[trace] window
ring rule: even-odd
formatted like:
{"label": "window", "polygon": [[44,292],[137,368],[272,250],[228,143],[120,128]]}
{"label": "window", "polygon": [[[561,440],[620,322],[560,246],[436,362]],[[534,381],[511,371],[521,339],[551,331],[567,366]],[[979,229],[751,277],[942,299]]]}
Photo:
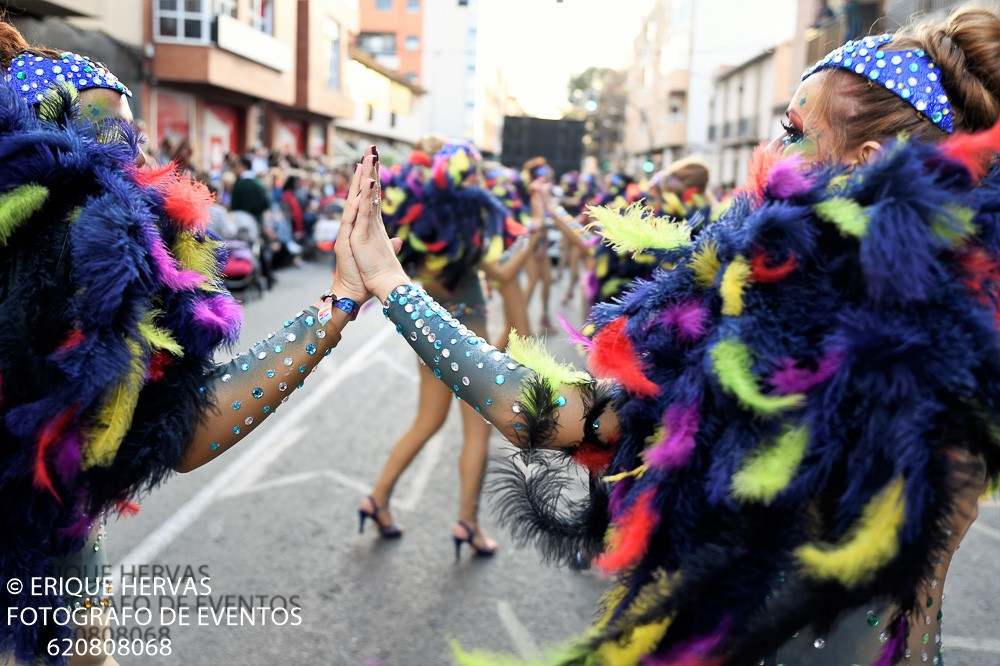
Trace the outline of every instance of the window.
{"label": "window", "polygon": [[410,12],[420,12],[420,0],[407,0],[407,10]]}
{"label": "window", "polygon": [[184,40],[200,42],[208,42],[210,34],[210,17],[208,13],[208,3],[201,0],[159,0],[154,6],[155,10],[154,19],[157,37],[172,40]]}
{"label": "window", "polygon": [[237,18],[237,0],[215,0],[215,13],[219,15],[225,15],[233,18]]}
{"label": "window", "polygon": [[332,90],[339,91],[341,87],[341,50],[340,25],[335,22],[331,22],[328,29],[331,36],[331,45],[330,68],[328,80],[328,88]]}
{"label": "window", "polygon": [[392,11],[392,0],[376,0],[375,4],[376,10],[381,11]]}
{"label": "window", "polygon": [[251,25],[256,29],[268,35],[274,35],[274,27],[273,0],[251,0]]}
{"label": "window", "polygon": [[373,105],[369,104],[368,106],[367,104],[367,119],[369,122],[373,121],[374,117],[374,110]]}
{"label": "window", "polygon": [[394,56],[397,54],[396,49],[396,37],[394,33],[361,33],[358,38],[358,47],[371,54],[377,56]]}
{"label": "window", "polygon": [[415,51],[419,50],[420,46],[420,41],[418,36],[412,35],[408,35],[405,39],[405,49],[409,51]]}
{"label": "window", "polygon": [[404,78],[408,81],[413,84],[418,84],[418,75],[414,73],[404,73]]}
{"label": "window", "polygon": [[397,120],[397,116],[395,112],[391,112],[390,115],[390,127],[395,129]]}

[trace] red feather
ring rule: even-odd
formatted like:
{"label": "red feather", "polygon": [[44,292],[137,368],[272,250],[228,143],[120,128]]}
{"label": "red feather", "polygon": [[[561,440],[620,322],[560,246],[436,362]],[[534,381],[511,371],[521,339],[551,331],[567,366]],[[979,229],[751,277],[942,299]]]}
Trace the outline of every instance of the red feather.
{"label": "red feather", "polygon": [[38,443],[34,468],[33,484],[36,488],[48,490],[62,506],[63,502],[55,490],[46,463],[45,458],[48,451],[65,433],[75,416],[78,404],[74,403],[51,419],[43,426],[38,435]]}
{"label": "red feather", "polygon": [[441,189],[446,189],[448,186],[448,182],[447,165],[446,161],[442,160],[437,163],[433,168],[433,181],[436,188]]}
{"label": "red feather", "polygon": [[615,524],[615,529],[610,535],[608,550],[595,561],[596,566],[609,574],[637,564],[646,553],[652,532],[655,528],[658,520],[652,505],[654,491],[650,489],[641,493],[636,502],[627,508]]}
{"label": "red feather", "polygon": [[116,503],[120,516],[133,516],[138,514],[140,510],[140,506],[132,501],[126,500],[121,500]]}
{"label": "red feather", "polygon": [[758,201],[762,200],[771,169],[783,157],[777,151],[770,149],[768,142],[762,142],[755,150],[751,159],[746,184],[742,189],[754,195]]}
{"label": "red feather", "polygon": [[1000,153],[1000,121],[990,129],[976,134],[957,134],[947,140],[943,145],[943,151],[950,157],[963,164],[977,183],[985,175],[996,153]]}
{"label": "red feather", "polygon": [[173,162],[160,166],[147,166],[135,171],[133,177],[136,183],[142,186],[158,189],[165,186],[168,181],[176,177],[176,166]]}
{"label": "red feather", "polygon": [[427,243],[426,242],[425,246],[430,253],[435,253],[439,252],[444,249],[447,245],[447,241],[443,240],[435,242]]}
{"label": "red feather", "polygon": [[408,162],[429,168],[431,165],[431,159],[424,151],[414,150],[409,154]]}
{"label": "red feather", "polygon": [[626,322],[625,317],[619,317],[602,328],[593,339],[589,363],[592,373],[596,376],[616,379],[631,393],[641,397],[651,397],[659,394],[659,387],[645,376],[643,364],[636,355],[633,345],[626,335],[624,329]]}
{"label": "red feather", "polygon": [[168,215],[181,227],[191,231],[202,232],[206,229],[209,216],[208,211],[214,200],[213,196],[206,186],[201,183],[185,178],[179,177],[167,183],[164,189],[164,208]]}
{"label": "red feather", "polygon": [[695,195],[699,194],[700,192],[699,188],[695,186],[691,186],[685,190],[682,196],[682,201],[685,203],[689,203],[693,199]]}
{"label": "red feather", "polygon": [[968,277],[963,280],[964,284],[977,293],[978,299],[985,303],[991,302],[986,292],[992,292],[1000,282],[1000,264],[982,247],[973,247],[959,254],[958,259],[960,265]]}
{"label": "red feather", "polygon": [[614,452],[613,449],[603,449],[585,444],[575,449],[572,454],[572,458],[575,463],[582,466],[595,473],[599,473],[606,469],[610,464]]}
{"label": "red feather", "polygon": [[148,369],[149,379],[152,383],[161,380],[164,375],[164,369],[173,363],[173,358],[162,350],[158,350],[151,355]]}
{"label": "red feather", "polygon": [[82,343],[85,339],[84,333],[78,329],[72,329],[66,338],[59,346],[56,351],[61,352],[72,348]]}
{"label": "red feather", "polygon": [[400,225],[406,225],[411,223],[415,220],[422,214],[424,207],[424,203],[416,203],[409,209],[404,217],[399,222]]}
{"label": "red feather", "polygon": [[751,279],[756,282],[767,283],[780,282],[797,268],[797,258],[794,252],[790,252],[784,263],[776,265],[770,264],[772,258],[764,249],[754,248],[752,252],[751,263]]}

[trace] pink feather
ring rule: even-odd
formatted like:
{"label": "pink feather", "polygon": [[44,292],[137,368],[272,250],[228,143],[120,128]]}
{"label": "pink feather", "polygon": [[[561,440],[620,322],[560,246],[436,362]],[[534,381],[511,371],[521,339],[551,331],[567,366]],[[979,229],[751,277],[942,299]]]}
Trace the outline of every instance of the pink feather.
{"label": "pink feather", "polygon": [[572,327],[572,326],[562,315],[558,315],[558,320],[560,324],[567,333],[569,342],[583,346],[586,349],[590,349],[592,343],[591,339],[587,337]]}
{"label": "pink feather", "polygon": [[242,310],[239,304],[227,294],[219,294],[196,303],[194,307],[194,319],[196,323],[207,329],[212,329],[223,334],[226,338],[234,341],[238,335],[242,320]]}

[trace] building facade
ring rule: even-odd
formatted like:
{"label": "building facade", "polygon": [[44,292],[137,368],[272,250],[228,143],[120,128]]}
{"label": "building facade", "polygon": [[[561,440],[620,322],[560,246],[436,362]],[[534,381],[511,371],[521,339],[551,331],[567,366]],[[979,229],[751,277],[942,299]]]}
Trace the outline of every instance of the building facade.
{"label": "building facade", "polygon": [[715,78],[723,66],[743,62],[765,50],[792,38],[795,33],[797,0],[657,0],[643,22],[642,30],[635,40],[628,75],[628,100],[626,112],[626,148],[634,165],[648,159],[658,168],[687,154],[709,159],[716,145],[709,138],[711,103]]}
{"label": "building facade", "polygon": [[419,83],[421,79],[423,55],[424,5],[428,0],[360,0],[360,31],[356,45],[374,56],[382,65],[397,72],[412,83]]}

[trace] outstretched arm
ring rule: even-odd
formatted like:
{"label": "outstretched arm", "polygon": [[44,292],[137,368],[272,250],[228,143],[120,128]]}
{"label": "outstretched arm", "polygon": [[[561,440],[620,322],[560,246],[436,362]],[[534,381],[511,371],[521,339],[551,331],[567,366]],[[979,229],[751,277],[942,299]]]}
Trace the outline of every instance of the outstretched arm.
{"label": "outstretched arm", "polygon": [[395,257],[377,206],[377,180],[362,166],[366,186],[362,184],[358,214],[349,227],[351,249],[366,286],[384,302],[386,314],[436,376],[452,388],[457,397],[471,404],[508,439],[518,445],[563,448],[584,444],[605,445],[616,438],[617,421],[610,407],[610,390],[590,377],[525,350],[527,355],[538,361],[532,369],[487,344],[485,340],[463,326],[421,290],[413,286]]}
{"label": "outstretched arm", "polygon": [[[214,403],[206,408],[206,417],[198,426],[185,455],[177,468],[181,472],[191,471],[220,455],[248,435],[283,404],[340,340],[342,330],[352,317],[345,309],[365,302],[370,296],[353,261],[348,242],[337,245],[337,270],[331,290],[247,351],[239,355],[207,376],[202,392],[206,401]],[[345,223],[357,215],[362,179],[360,165],[355,171],[344,213]],[[363,159],[370,164],[376,160],[370,148]]]}

